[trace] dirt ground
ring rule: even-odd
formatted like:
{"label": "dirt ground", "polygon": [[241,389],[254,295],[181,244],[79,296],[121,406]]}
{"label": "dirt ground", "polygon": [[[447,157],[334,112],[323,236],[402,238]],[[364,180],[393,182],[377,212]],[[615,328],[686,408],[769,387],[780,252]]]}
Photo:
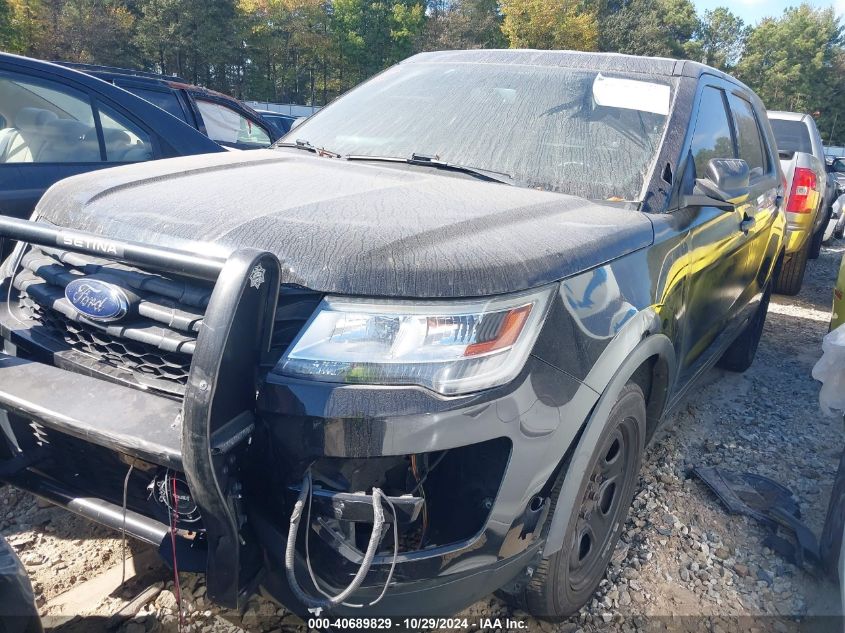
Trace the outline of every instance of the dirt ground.
{"label": "dirt ground", "polygon": [[[751,518],[729,515],[719,501],[689,472],[694,466],[711,465],[769,476],[789,487],[798,499],[804,519],[817,536],[821,532],[839,454],[845,444],[842,420],[823,417],[817,405],[818,385],[809,374],[821,351],[821,341],[828,328],[831,292],[845,246],[842,241],[824,249],[819,260],[810,263],[802,292],[798,297],[774,297],[754,367],[742,375],[712,369],[684,406],[669,418],[662,434],[649,448],[629,520],[606,579],[589,605],[566,623],[542,623],[492,597],[467,609],[467,617],[509,617],[524,622],[533,631],[635,631],[657,622],[676,630],[679,622],[699,622],[704,615],[727,618],[709,623],[708,630],[797,631],[807,616],[836,614],[838,589],[812,569],[800,569],[763,545],[767,532]],[[80,631],[104,626],[132,633],[177,629],[177,608],[172,579],[147,548],[130,542],[127,551],[134,555],[139,573],[121,589],[121,535],[43,504],[28,495],[7,487],[0,491],[0,531],[18,552],[32,580],[45,625]],[[208,604],[201,576],[181,574],[183,631],[303,630],[302,622],[266,599],[254,598],[243,614],[219,609]],[[137,613],[107,622],[109,618],[129,604]],[[144,592],[146,599],[130,603]]]}

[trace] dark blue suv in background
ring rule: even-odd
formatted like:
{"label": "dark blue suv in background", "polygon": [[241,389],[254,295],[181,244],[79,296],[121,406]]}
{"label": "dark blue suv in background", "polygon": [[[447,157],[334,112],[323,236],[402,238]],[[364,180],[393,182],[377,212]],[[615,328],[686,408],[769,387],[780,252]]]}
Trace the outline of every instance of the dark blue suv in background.
{"label": "dark blue suv in background", "polygon": [[83,73],[54,64],[7,54],[0,54],[0,215],[24,218],[29,216],[43,193],[54,183],[69,176],[116,165],[164,158],[224,151],[220,145],[190,126],[152,104],[120,88]]}
{"label": "dark blue suv in background", "polygon": [[288,130],[280,131],[274,127],[275,122],[269,122],[256,111],[234,97],[189,83],[184,79],[178,77],[112,67],[60,62],[64,66],[75,69],[113,84],[150,102],[175,116],[225,147],[244,150],[266,148]]}

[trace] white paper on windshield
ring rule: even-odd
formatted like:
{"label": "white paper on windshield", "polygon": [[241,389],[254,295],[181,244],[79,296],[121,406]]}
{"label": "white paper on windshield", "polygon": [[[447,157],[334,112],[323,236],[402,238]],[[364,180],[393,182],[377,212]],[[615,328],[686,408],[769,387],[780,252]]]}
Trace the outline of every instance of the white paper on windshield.
{"label": "white paper on windshield", "polygon": [[611,107],[635,110],[663,115],[668,115],[670,103],[670,86],[662,84],[637,80],[608,77],[598,74],[593,83],[593,98],[597,105]]}

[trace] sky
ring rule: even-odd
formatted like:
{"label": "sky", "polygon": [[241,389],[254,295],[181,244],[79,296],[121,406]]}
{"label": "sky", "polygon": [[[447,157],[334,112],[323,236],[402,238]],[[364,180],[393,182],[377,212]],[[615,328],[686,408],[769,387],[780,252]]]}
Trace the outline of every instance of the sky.
{"label": "sky", "polygon": [[[715,8],[719,6],[726,6],[748,24],[754,25],[763,18],[770,16],[775,17],[781,15],[786,7],[800,5],[802,0],[694,0],[697,10],[701,13],[706,10]],[[839,16],[845,18],[845,0],[806,0],[809,4],[815,7],[825,8],[832,5],[836,10]]]}

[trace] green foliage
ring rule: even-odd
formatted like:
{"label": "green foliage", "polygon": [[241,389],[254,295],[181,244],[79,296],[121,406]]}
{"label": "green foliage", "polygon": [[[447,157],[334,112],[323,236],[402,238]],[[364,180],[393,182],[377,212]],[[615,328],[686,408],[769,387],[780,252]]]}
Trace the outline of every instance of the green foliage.
{"label": "green foliage", "polygon": [[345,68],[344,86],[352,85],[411,54],[423,32],[425,18],[423,5],[417,0],[334,0],[333,5],[333,23],[337,38],[341,61]]}
{"label": "green foliage", "polygon": [[687,49],[692,58],[719,69],[729,71],[734,67],[740,58],[750,29],[745,26],[744,22],[725,7],[718,7],[713,10],[707,10],[703,15],[695,35],[695,39],[691,42]]}
{"label": "green foliage", "polygon": [[596,50],[598,42],[598,16],[594,8],[584,4],[578,0],[501,0],[501,8],[504,18],[502,29],[512,48],[568,49],[589,51]]}
{"label": "green foliage", "polygon": [[145,65],[164,73],[178,75],[192,81],[222,90],[237,92],[239,80],[236,76],[240,58],[238,54],[239,32],[233,26],[238,24],[238,11],[234,0],[205,0],[200,3],[193,0],[140,0],[136,4],[140,13],[135,41],[140,49]]}
{"label": "green foliage", "polygon": [[737,68],[737,74],[742,78],[759,85],[759,94],[771,107],[784,109],[807,108],[832,64],[840,30],[832,10],[813,10],[806,4],[794,9],[788,9],[781,19],[766,19],[752,31],[748,39],[744,56]]}
{"label": "green foliage", "polygon": [[606,4],[599,20],[600,28],[600,50],[640,55],[648,55],[668,57],[686,57],[685,45],[690,41],[699,25],[694,6],[690,0],[624,0],[617,2],[612,0]]}
{"label": "green foliage", "polygon": [[0,50],[10,50],[13,38],[12,12],[7,0],[0,0]]}
{"label": "green foliage", "polygon": [[744,53],[735,70],[737,76],[754,89],[768,108],[815,113],[819,112],[819,127],[824,133],[843,109],[841,91],[843,85],[841,37],[842,28],[832,8],[815,10],[805,3],[796,8],[788,8],[779,19],[764,19],[748,36]]}
{"label": "green foliage", "polygon": [[123,66],[130,66],[138,63],[138,51],[132,40],[135,26],[135,16],[122,3],[106,0],[73,0],[65,3],[58,15],[58,28],[56,42],[56,57],[89,63],[105,63]]}
{"label": "green foliage", "polygon": [[499,48],[507,46],[507,41],[502,31],[502,16],[499,11],[498,0],[435,0],[429,3],[424,46],[429,50],[447,50],[481,48]]}

